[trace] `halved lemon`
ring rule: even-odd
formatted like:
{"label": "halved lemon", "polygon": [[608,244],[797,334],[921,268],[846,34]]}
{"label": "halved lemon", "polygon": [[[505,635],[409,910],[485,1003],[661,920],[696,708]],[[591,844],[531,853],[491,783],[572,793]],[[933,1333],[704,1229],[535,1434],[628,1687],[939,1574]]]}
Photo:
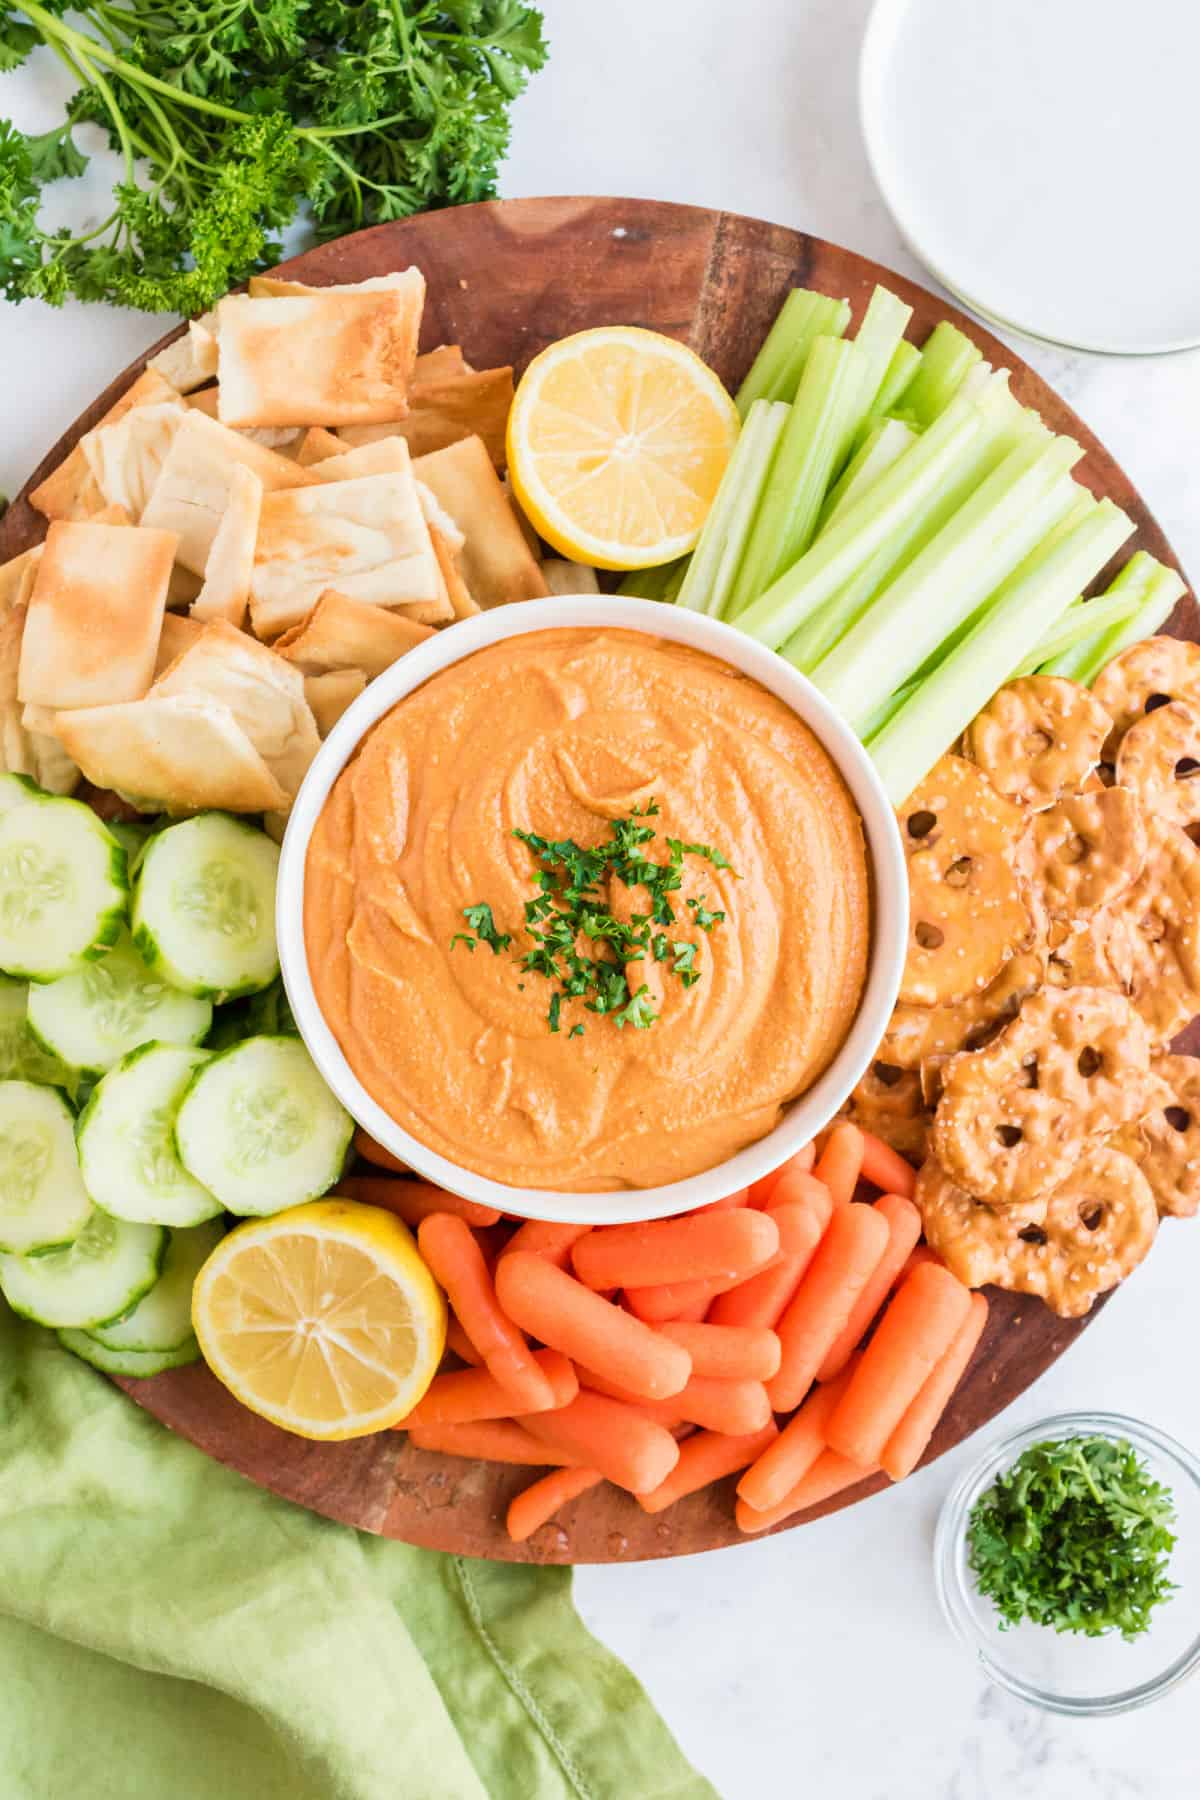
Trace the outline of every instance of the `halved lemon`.
{"label": "halved lemon", "polygon": [[193,1289],[193,1324],[204,1358],[218,1379],[250,1410],[291,1432],[313,1439],[346,1439],[385,1429],[401,1419],[423,1395],[442,1357],[446,1325],[445,1302],[404,1223],[382,1209],[335,1197],[307,1204],[240,1225],[224,1238],[202,1268]]}
{"label": "halved lemon", "polygon": [[615,326],[582,331],[552,344],[532,361],[518,385],[507,428],[508,470],[515,496],[540,535],[567,557],[608,569],[642,568],[669,561],[693,548],[735,443],[740,425],[734,403],[714,372],[690,349],[663,335],[639,328]]}

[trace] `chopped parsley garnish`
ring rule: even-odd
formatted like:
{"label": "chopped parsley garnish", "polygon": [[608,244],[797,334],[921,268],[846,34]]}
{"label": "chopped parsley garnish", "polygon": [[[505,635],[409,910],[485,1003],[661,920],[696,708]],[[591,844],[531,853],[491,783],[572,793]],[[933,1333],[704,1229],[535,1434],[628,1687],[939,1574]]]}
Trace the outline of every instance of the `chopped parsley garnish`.
{"label": "chopped parsley garnish", "polygon": [[1033,1444],[975,1503],[968,1524],[969,1561],[980,1592],[993,1600],[1005,1629],[1026,1619],[1057,1631],[1097,1636],[1113,1631],[1130,1641],[1148,1629],[1151,1611],[1175,1590],[1165,1576],[1174,1537],[1175,1508],[1170,1490],[1155,1480],[1128,1440],[1089,1435]]}
{"label": "chopped parsley garnish", "polygon": [[[657,832],[647,821],[660,811],[652,798],[643,809],[635,808],[629,818],[610,821],[608,840],[592,848],[518,829],[512,833],[536,859],[535,892],[523,905],[523,930],[529,946],[515,950],[521,972],[537,974],[556,984],[546,1016],[550,1031],[561,1030],[563,1003],[579,999],[588,1012],[611,1016],[619,1028],[648,1029],[657,1019],[647,984],[630,979],[629,967],[647,958],[665,965],[686,989],[700,981],[699,944],[669,937],[665,928],[676,924],[677,915],[669,897],[682,888],[684,858],[700,856],[718,870],[733,867],[719,850],[668,837],[668,861],[660,862],[649,853]],[[512,934],[498,931],[490,904],[483,901],[462,910],[475,938],[458,932],[450,943],[483,941],[498,955],[513,943]],[[622,917],[610,910],[613,884],[646,892],[646,904]],[[686,902],[699,929],[706,933],[725,920],[725,912],[708,910],[705,896]],[[580,1022],[567,1033],[570,1038],[584,1035]]]}
{"label": "chopped parsley garnish", "polygon": [[473,954],[476,941],[474,937],[468,934],[459,932],[453,935],[450,940],[450,949],[453,950],[454,946],[459,943],[463,943],[469,952]]}

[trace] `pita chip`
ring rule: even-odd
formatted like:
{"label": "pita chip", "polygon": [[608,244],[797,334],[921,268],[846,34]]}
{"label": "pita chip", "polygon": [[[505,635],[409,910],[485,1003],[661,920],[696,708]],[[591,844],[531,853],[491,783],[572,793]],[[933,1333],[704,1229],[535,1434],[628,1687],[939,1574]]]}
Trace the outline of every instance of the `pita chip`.
{"label": "pita chip", "polygon": [[304,620],[275,641],[273,651],[309,676],[354,669],[363,671],[367,679],[373,679],[407,652],[434,635],[431,628],[328,589]]}
{"label": "pita chip", "polygon": [[120,505],[134,521],[140,521],[177,433],[187,414],[182,401],[176,401],[133,408],[114,424],[98,428],[80,442],[104,505]]}
{"label": "pita chip", "polygon": [[474,372],[471,364],[465,358],[459,345],[443,345],[418,356],[414,365],[413,382],[446,378]]}
{"label": "pita chip", "polygon": [[392,434],[405,438],[414,456],[423,456],[474,434],[483,439],[495,468],[502,470],[506,462],[506,428],[514,393],[511,367],[444,375],[422,371],[419,358],[408,393],[408,411],[405,417],[386,424],[342,426],[340,434],[349,445],[361,445]]}
{"label": "pita chip", "polygon": [[57,723],[60,741],[91,783],[134,797],[143,810],[165,810],[176,813],[213,808],[245,813],[287,808],[287,796],[228,708],[204,697],[171,695],[60,713]]}
{"label": "pita chip", "polygon": [[210,312],[190,321],[186,332],[150,359],[146,367],[156,371],[180,394],[188,394],[214,378],[217,371],[217,344],[215,332],[216,321],[215,314]]}
{"label": "pita chip", "polygon": [[[88,518],[105,504],[91,472],[81,439],[64,460],[29,496],[31,505],[50,520]],[[157,371],[147,367],[92,429],[97,431],[115,423],[132,408],[178,400],[177,392]]]}
{"label": "pita chip", "polygon": [[6,772],[29,776],[48,792],[64,795],[72,793],[77,785],[80,772],[52,733],[29,728],[18,695],[18,680],[22,638],[26,615],[24,605],[14,605],[0,617],[0,766]]}
{"label": "pita chip", "polygon": [[404,607],[410,617],[425,613],[438,618],[450,616],[438,566],[410,471],[400,471],[264,494],[251,588],[251,616],[256,634],[269,639],[301,622],[327,588],[334,587],[351,598],[387,607]]}
{"label": "pita chip", "polygon": [[448,600],[456,620],[476,615],[482,610],[471,594],[462,575],[461,556],[465,540],[455,521],[445,512],[430,489],[424,483],[417,481],[418,496],[424,513]]}
{"label": "pita chip", "polygon": [[322,462],[345,454],[347,447],[343,439],[324,427],[309,427],[301,442],[295,459],[303,467],[312,467]]}
{"label": "pita chip", "polygon": [[304,684],[306,698],[315,719],[320,738],[326,738],[342,715],[364,690],[367,684],[367,675],[361,670],[348,669],[327,672],[306,678]]}
{"label": "pita chip", "polygon": [[162,626],[168,582],[177,540],[172,532],[81,522],[55,521],[49,530],[30,596],[22,644],[18,692],[22,702],[67,709],[135,699],[145,694],[152,679]]}
{"label": "pita chip", "polygon": [[252,276],[247,287],[251,298],[293,297],[305,297],[329,294],[357,294],[393,290],[406,291],[412,284],[412,276],[418,272],[411,268],[404,271],[395,271],[349,283],[314,285],[270,274]]}
{"label": "pita chip", "polygon": [[304,695],[303,676],[292,665],[224,620],[213,620],[155,682],[149,697],[156,700],[171,697],[203,700],[229,712],[278,782],[289,805],[319,747],[316,725]]}
{"label": "pita chip", "polygon": [[203,584],[190,609],[192,618],[203,621],[221,618],[240,628],[246,616],[263,491],[262,481],[250,468],[238,463],[229,469],[230,483],[228,503],[218,525],[207,560]]}
{"label": "pita chip", "polygon": [[189,410],[179,428],[143,516],[143,524],[179,533],[178,561],[203,578],[217,532],[232,495],[232,469],[240,464],[252,471],[267,492],[306,485],[313,477],[288,459],[250,441],[199,411]]}
{"label": "pita chip", "polygon": [[414,269],[392,285],[367,291],[335,292],[325,288],[311,295],[258,298],[242,295],[228,296],[218,304],[219,418],[230,426],[296,426],[368,423],[403,417],[407,409],[407,390],[416,353],[425,288],[423,277]]}
{"label": "pita chip", "polygon": [[155,680],[204,633],[205,627],[203,622],[178,613],[167,612],[163,619],[154,672]]}
{"label": "pita chip", "polygon": [[548,558],[542,561],[541,568],[549,593],[556,596],[575,595],[594,595],[600,592],[596,569],[590,566],[576,563],[564,559]]}
{"label": "pita chip", "polygon": [[319,481],[341,481],[379,473],[408,472],[411,468],[411,455],[403,438],[394,436],[373,441],[348,450],[339,438],[339,452],[336,456],[324,457],[311,465],[314,478]]}
{"label": "pita chip", "polygon": [[[238,435],[249,441],[271,449],[279,450],[291,456],[297,452],[303,435],[301,427],[269,428],[248,427],[238,429]],[[187,397],[187,407],[203,412],[214,420],[218,418],[219,404],[219,388],[215,384]]]}
{"label": "pita chip", "polygon": [[413,461],[414,476],[431,490],[441,508],[452,518],[465,539],[460,561],[463,578],[472,597],[483,608],[547,595],[548,588],[482,440],[476,435]]}
{"label": "pita chip", "polygon": [[39,543],[0,566],[0,615],[7,613],[13,606],[26,606],[31,593],[38,565],[45,545]]}

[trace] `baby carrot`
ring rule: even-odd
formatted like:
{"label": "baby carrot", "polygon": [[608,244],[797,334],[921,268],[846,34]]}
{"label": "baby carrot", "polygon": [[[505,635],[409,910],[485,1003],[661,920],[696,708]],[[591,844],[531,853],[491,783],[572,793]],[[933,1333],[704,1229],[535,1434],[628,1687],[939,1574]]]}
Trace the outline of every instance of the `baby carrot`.
{"label": "baby carrot", "polygon": [[681,1307],[671,1320],[662,1322],[666,1323],[699,1324],[705,1320],[713,1297],[710,1291],[710,1284],[697,1284],[703,1288],[690,1303]]}
{"label": "baby carrot", "polygon": [[680,1499],[736,1472],[761,1454],[776,1436],[776,1427],[772,1421],[757,1432],[736,1436],[700,1430],[681,1444],[679,1460],[675,1468],[657,1488],[638,1496],[639,1503],[647,1513],[659,1513]]}
{"label": "baby carrot", "polygon": [[833,1211],[833,1197],[825,1183],[812,1174],[798,1169],[787,1169],[781,1177],[768,1204],[767,1211],[773,1215],[784,1206],[800,1204],[805,1205],[812,1211],[822,1231],[827,1227]]}
{"label": "baby carrot", "polygon": [[413,1426],[409,1432],[409,1439],[416,1448],[469,1459],[531,1466],[574,1465],[576,1459],[537,1440],[517,1421],[500,1419],[466,1424]]}
{"label": "baby carrot", "polygon": [[880,1459],[881,1465],[894,1482],[906,1478],[918,1464],[946,1407],[975,1351],[987,1320],[988,1305],[983,1293],[973,1293],[967,1316],[946,1352],[933,1369],[887,1441]]}
{"label": "baby carrot", "polygon": [[752,1184],[749,1190],[749,1205],[757,1209],[762,1209],[770,1203],[774,1188],[784,1174],[790,1171],[808,1172],[812,1170],[816,1156],[815,1145],[810,1142],[771,1173]]}
{"label": "baby carrot", "polygon": [[697,1315],[705,1317],[714,1298],[739,1285],[740,1277],[736,1279],[676,1282],[626,1289],[624,1298],[629,1310],[638,1318],[653,1324]]}
{"label": "baby carrot", "polygon": [[552,1404],[552,1390],[545,1375],[534,1359],[521,1333],[501,1309],[482,1252],[466,1223],[459,1217],[439,1212],[421,1221],[417,1237],[420,1251],[436,1280],[445,1289],[454,1312],[491,1373],[521,1410],[534,1410]]}
{"label": "baby carrot", "polygon": [[847,1204],[852,1200],[863,1165],[864,1135],[854,1124],[841,1119],[834,1125],[814,1167],[813,1174],[829,1188],[835,1207]]}
{"label": "baby carrot", "polygon": [[778,1232],[770,1216],[742,1207],[595,1230],[579,1240],[571,1253],[578,1278],[593,1290],[619,1286],[627,1289],[711,1279],[741,1279],[761,1267],[779,1250]]}
{"label": "baby carrot", "polygon": [[668,1321],[659,1326],[660,1334],[685,1349],[690,1356],[693,1375],[728,1380],[767,1380],[777,1372],[780,1360],[780,1343],[772,1329],[677,1321]]}
{"label": "baby carrot", "polygon": [[848,1487],[866,1479],[875,1471],[860,1466],[830,1449],[823,1450],[809,1471],[774,1508],[758,1512],[739,1498],[736,1504],[736,1522],[743,1532],[751,1533],[769,1529],[798,1511],[817,1505]]}
{"label": "baby carrot", "polygon": [[970,1290],[947,1270],[927,1264],[914,1271],[903,1283],[888,1306],[827,1428],[829,1447],[863,1466],[876,1465],[888,1441],[938,1362],[946,1354],[970,1311]]}
{"label": "baby carrot", "polygon": [[354,1133],[354,1148],[358,1155],[376,1167],[383,1168],[399,1174],[410,1174],[409,1167],[383,1146],[360,1126]]}
{"label": "baby carrot", "polygon": [[827,1445],[826,1432],[829,1420],[851,1376],[848,1369],[836,1382],[813,1390],[776,1439],[746,1471],[737,1489],[738,1497],[760,1512],[774,1509],[808,1472]]}
{"label": "baby carrot", "polygon": [[515,1497],[509,1506],[506,1519],[508,1533],[512,1542],[524,1542],[552,1518],[560,1508],[601,1482],[605,1478],[594,1469],[564,1467],[542,1477]]}
{"label": "baby carrot", "polygon": [[463,1362],[473,1367],[480,1367],[482,1359],[464,1330],[460,1322],[454,1314],[450,1313],[447,1320],[446,1337],[446,1347],[453,1352]]}
{"label": "baby carrot", "polygon": [[558,1223],[531,1219],[521,1226],[508,1241],[500,1255],[520,1251],[538,1255],[552,1262],[561,1269],[568,1266],[573,1245],[591,1230],[589,1226]]}
{"label": "baby carrot", "polygon": [[683,1420],[710,1430],[733,1436],[741,1436],[762,1430],[771,1419],[771,1408],[764,1383],[752,1380],[722,1380],[694,1375],[679,1394],[672,1396],[670,1404],[675,1407]]}
{"label": "baby carrot", "polygon": [[925,1263],[933,1263],[939,1266],[944,1266],[940,1257],[925,1243],[921,1242],[914,1249],[910,1255],[901,1273],[901,1279],[905,1279],[914,1269]]}
{"label": "baby carrot", "polygon": [[577,1371],[581,1387],[626,1404],[670,1431],[685,1423],[675,1397],[659,1400],[648,1400],[632,1393],[594,1371],[581,1367]]}
{"label": "baby carrot", "polygon": [[337,1194],[389,1209],[416,1230],[423,1219],[435,1213],[453,1214],[472,1226],[485,1227],[497,1224],[502,1214],[424,1182],[377,1175],[349,1177],[338,1183]]}
{"label": "baby carrot", "polygon": [[514,1252],[501,1258],[495,1274],[498,1302],[510,1320],[544,1343],[585,1365],[603,1370],[628,1391],[654,1400],[678,1393],[687,1381],[692,1367],[686,1351],[622,1309],[610,1303],[547,1260],[526,1252]]}
{"label": "baby carrot", "polygon": [[886,1219],[889,1234],[886,1248],[876,1268],[859,1297],[842,1332],[831,1347],[817,1373],[818,1381],[829,1381],[843,1369],[893,1286],[897,1283],[920,1236],[922,1225],[920,1213],[912,1201],[894,1194],[883,1194],[875,1204],[875,1210]]}
{"label": "baby carrot", "polygon": [[[471,1368],[435,1376],[423,1397],[396,1429],[408,1429],[412,1424],[431,1425],[466,1423],[513,1416],[512,1397],[486,1368]],[[578,1392],[579,1384],[572,1363],[558,1351],[550,1349],[535,1353],[534,1359],[546,1377],[551,1393],[550,1405],[540,1411],[568,1405]]]}
{"label": "baby carrot", "polygon": [[774,1329],[792,1297],[820,1242],[823,1226],[807,1204],[781,1206],[771,1212],[780,1234],[780,1252],[765,1268],[714,1299],[707,1312],[707,1322],[723,1326],[762,1327]]}
{"label": "baby carrot", "polygon": [[625,1490],[640,1494],[658,1486],[676,1465],[680,1449],[669,1430],[635,1408],[582,1388],[574,1401],[564,1409],[533,1415],[521,1422],[532,1436],[566,1454],[577,1465],[593,1468]]}
{"label": "baby carrot", "polygon": [[853,1307],[884,1252],[888,1239],[887,1221],[871,1206],[858,1204],[836,1205],[832,1219],[794,1296],[777,1325],[782,1347],[781,1369],[767,1386],[772,1406],[776,1412],[790,1412],[802,1401],[835,1339],[843,1331]]}
{"label": "baby carrot", "polygon": [[873,1133],[862,1131],[863,1151],[861,1172],[863,1179],[880,1190],[911,1198],[915,1191],[917,1171],[899,1153]]}

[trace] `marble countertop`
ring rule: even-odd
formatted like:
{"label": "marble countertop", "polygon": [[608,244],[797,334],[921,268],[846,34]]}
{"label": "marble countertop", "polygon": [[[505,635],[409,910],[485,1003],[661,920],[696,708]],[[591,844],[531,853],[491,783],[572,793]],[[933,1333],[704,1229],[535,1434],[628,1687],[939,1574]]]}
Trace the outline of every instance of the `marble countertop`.
{"label": "marble countertop", "polygon": [[[806,1529],[703,1558],[579,1571],[576,1596],[589,1625],[636,1669],[691,1757],[727,1800],[799,1794],[844,1800],[1191,1800],[1200,1790],[1196,1681],[1144,1711],[1093,1723],[1056,1719],[992,1689],[951,1637],[938,1612],[929,1564],[937,1510],[956,1476],[978,1452],[977,1440],[893,1491]],[[855,113],[855,63],[868,0],[567,0],[544,0],[552,62],[518,106],[503,194],[606,193],[666,198],[757,214],[830,238],[922,279],[883,207],[866,165]],[[1168,1222],[1153,1256],[1072,1351],[991,1429],[1004,1431],[1062,1409],[1101,1407],[1143,1417],[1196,1446],[1200,1438],[1194,1293],[1200,1285],[1200,1227]],[[1193,576],[1200,568],[1200,352],[1155,359],[1100,358],[1022,342],[1018,348],[1091,424],[1130,473]],[[163,321],[101,308],[52,310],[29,302],[0,313],[6,412],[0,485],[11,493],[83,404],[163,328]],[[28,128],[53,119],[58,73],[42,63],[0,80],[0,110]],[[633,1767],[621,1800],[652,1800]],[[66,203],[87,212],[87,183]]]}

